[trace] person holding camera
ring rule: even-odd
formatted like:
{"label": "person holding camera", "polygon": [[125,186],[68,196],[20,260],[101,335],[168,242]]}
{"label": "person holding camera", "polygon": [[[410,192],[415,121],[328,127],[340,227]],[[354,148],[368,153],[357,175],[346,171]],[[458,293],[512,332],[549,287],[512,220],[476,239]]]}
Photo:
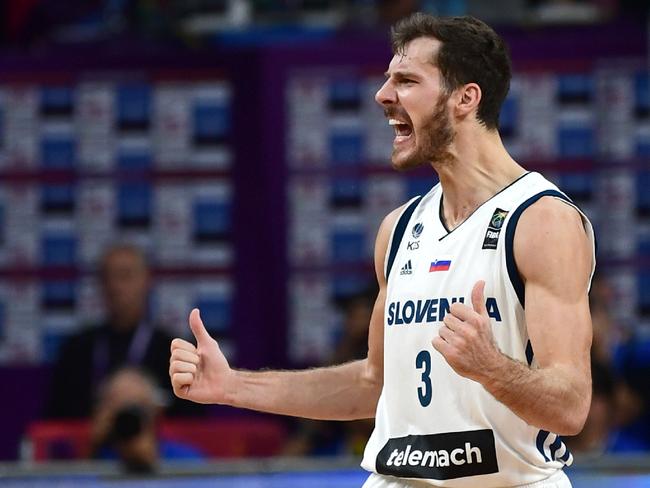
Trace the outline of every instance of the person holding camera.
{"label": "person holding camera", "polygon": [[148,308],[152,279],[146,256],[139,247],[129,244],[118,244],[107,248],[100,261],[98,271],[105,307],[105,319],[70,336],[63,345],[54,366],[48,401],[45,410],[45,417],[49,419],[82,418],[90,416],[96,394],[95,388],[120,368],[127,366],[139,368],[147,372],[166,395],[165,414],[176,416],[194,416],[204,414],[205,409],[187,401],[174,398],[168,376],[168,363],[169,345],[172,339],[166,331],[149,320]]}
{"label": "person holding camera", "polygon": [[99,459],[118,459],[126,471],[132,473],[149,473],[154,472],[160,459],[202,459],[202,454],[192,447],[164,439],[159,436],[157,426],[161,411],[162,402],[154,381],[141,370],[130,366],[117,371],[100,387],[92,417],[91,432],[92,457]]}

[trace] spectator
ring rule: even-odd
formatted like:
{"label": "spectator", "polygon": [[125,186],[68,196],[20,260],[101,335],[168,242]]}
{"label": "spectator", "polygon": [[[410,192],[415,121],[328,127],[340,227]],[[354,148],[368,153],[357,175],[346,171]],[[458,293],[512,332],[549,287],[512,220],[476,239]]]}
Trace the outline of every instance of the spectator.
{"label": "spectator", "polygon": [[597,272],[593,279],[590,294],[590,305],[593,327],[592,356],[592,373],[593,395],[589,414],[582,432],[578,435],[567,440],[569,446],[572,451],[586,455],[598,455],[608,452],[620,452],[643,451],[650,449],[650,415],[648,415],[649,368],[647,358],[648,342],[626,333],[615,322],[611,313],[615,297],[614,292],[605,276]]}
{"label": "spectator", "polygon": [[375,298],[378,292],[377,287],[369,287],[367,290],[351,296],[341,303],[341,307],[343,312],[342,329],[340,337],[330,362],[333,364],[337,364],[366,357],[368,350],[368,328],[370,318],[374,304]]}
{"label": "spectator", "polygon": [[616,323],[611,313],[615,306],[615,293],[605,275],[598,273],[593,278],[590,296],[590,307],[592,315],[593,331],[592,358],[597,367],[593,367],[593,383],[594,395],[597,395],[605,374],[611,377],[611,393],[614,406],[611,412],[611,431],[606,447],[607,451],[618,452],[641,451],[650,449],[650,417],[648,406],[650,402],[650,383],[649,379],[650,363],[647,359],[648,341],[625,330]]}
{"label": "spectator", "polygon": [[589,297],[589,302],[592,319],[593,330],[592,351],[592,357],[599,363],[611,366],[614,354],[623,336],[623,330],[616,323],[611,313],[614,297],[614,292],[607,278],[599,272],[596,272],[593,277]]}
{"label": "spectator", "polygon": [[617,393],[617,416],[620,427],[612,439],[609,450],[616,452],[650,451],[650,339],[638,333],[631,336],[618,347],[615,356],[616,371],[626,387]]}
{"label": "spectator", "polygon": [[169,441],[159,437],[156,427],[161,405],[158,393],[154,382],[139,370],[134,368],[124,368],[116,372],[106,380],[100,389],[93,415],[91,431],[93,457],[100,459],[119,459],[127,472],[136,473],[149,473],[155,471],[159,459],[202,459],[201,453],[191,447]]}
{"label": "spectator", "polygon": [[167,414],[195,414],[203,410],[196,405],[179,399],[172,394],[168,373],[169,361],[170,336],[148,321],[147,314],[150,285],[150,274],[144,254],[135,246],[119,245],[109,248],[101,260],[100,275],[105,300],[106,318],[102,323],[83,330],[69,338],[63,346],[54,367],[53,378],[46,414],[47,418],[75,418],[90,416],[96,386],[116,370],[127,365],[141,368],[149,374],[166,393],[166,401],[170,401]]}

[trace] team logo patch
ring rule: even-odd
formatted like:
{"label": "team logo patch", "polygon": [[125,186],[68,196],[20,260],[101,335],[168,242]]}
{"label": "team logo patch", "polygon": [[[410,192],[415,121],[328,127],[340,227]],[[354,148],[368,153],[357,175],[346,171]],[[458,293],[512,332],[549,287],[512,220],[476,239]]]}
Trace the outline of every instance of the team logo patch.
{"label": "team logo patch", "polygon": [[418,239],[422,233],[423,231],[423,224],[421,223],[416,223],[413,228],[412,231],[412,235],[414,239]]}
{"label": "team logo patch", "polygon": [[503,224],[508,213],[508,211],[497,208],[493,214],[490,220],[483,243],[482,249],[496,249],[499,237]]}
{"label": "team logo patch", "polygon": [[491,429],[424,435],[411,435],[404,437],[389,439],[378,455],[376,462],[377,472],[381,474],[409,478],[419,478],[443,480],[494,473],[499,471],[496,454],[494,435]]}

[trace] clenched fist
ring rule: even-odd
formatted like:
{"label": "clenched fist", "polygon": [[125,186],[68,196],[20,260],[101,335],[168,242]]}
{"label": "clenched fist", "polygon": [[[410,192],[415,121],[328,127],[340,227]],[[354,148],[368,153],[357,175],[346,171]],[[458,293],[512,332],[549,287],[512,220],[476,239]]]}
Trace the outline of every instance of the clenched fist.
{"label": "clenched fist", "polygon": [[460,375],[479,382],[484,374],[492,369],[503,357],[497,346],[491,329],[490,320],[486,309],[484,295],[485,281],[478,281],[474,286],[471,294],[472,308],[459,302],[452,304],[450,311],[443,319],[444,325],[439,328],[439,336],[434,338],[432,342],[434,348],[443,355],[449,365]]}
{"label": "clenched fist", "polygon": [[216,403],[223,404],[227,403],[227,396],[233,376],[233,371],[230,367],[217,342],[209,335],[202,322],[198,309],[193,309],[189,317],[189,324],[196,341],[196,346],[187,341],[177,338],[171,342],[171,352],[169,372],[174,393],[180,398],[189,400],[199,403]]}

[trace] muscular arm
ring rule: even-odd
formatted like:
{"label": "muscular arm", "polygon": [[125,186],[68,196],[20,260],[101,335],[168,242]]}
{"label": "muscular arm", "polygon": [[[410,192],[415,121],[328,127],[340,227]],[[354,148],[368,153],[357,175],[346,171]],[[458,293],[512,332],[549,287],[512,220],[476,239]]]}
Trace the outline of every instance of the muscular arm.
{"label": "muscular arm", "polygon": [[483,382],[486,389],[528,423],[559,434],[574,435],[582,429],[590,407],[591,391],[590,350],[592,333],[588,299],[588,289],[592,260],[592,251],[579,215],[573,208],[556,199],[543,198],[523,213],[517,227],[514,243],[515,260],[525,284],[525,313],[528,332],[538,367],[530,369],[527,365],[503,356],[497,366]]}
{"label": "muscular arm", "polygon": [[336,366],[299,371],[267,371],[257,372],[235,371],[231,389],[224,402],[232,406],[279,414],[315,419],[330,420],[351,420],[374,417],[376,406],[382,386],[381,378],[376,377],[370,369],[369,359],[364,359]]}
{"label": "muscular arm", "polygon": [[385,299],[385,286],[381,286],[372,313],[369,336],[369,353],[366,359],[351,362],[336,366],[299,371],[271,371],[259,372],[233,371],[233,378],[226,396],[226,403],[233,406],[280,414],[316,419],[331,420],[351,420],[374,417],[377,403],[383,383],[383,310]]}
{"label": "muscular arm", "polygon": [[380,289],[371,317],[369,333],[369,351],[366,359],[336,366],[299,371],[264,371],[252,372],[232,370],[218,348],[218,344],[205,332],[195,311],[189,322],[197,339],[197,348],[191,344],[176,338],[172,345],[172,355],[170,363],[170,374],[175,393],[182,398],[204,403],[218,403],[267,412],[315,419],[348,420],[374,417],[377,403],[383,384],[383,321],[386,287],[383,267],[391,231],[402,209],[397,209],[387,216],[380,226],[375,247],[375,269]]}
{"label": "muscular arm", "polygon": [[530,340],[538,366],[532,368],[501,353],[494,343],[487,314],[484,306],[483,285],[478,282],[472,293],[473,310],[461,304],[454,304],[434,345],[458,373],[479,382],[498,400],[531,425],[563,435],[575,435],[582,429],[589,410],[591,396],[590,351],[592,332],[588,301],[588,286],[592,262],[592,248],[577,210],[558,200],[544,197],[523,212],[517,226],[514,242],[515,261],[525,285],[525,317]]}

